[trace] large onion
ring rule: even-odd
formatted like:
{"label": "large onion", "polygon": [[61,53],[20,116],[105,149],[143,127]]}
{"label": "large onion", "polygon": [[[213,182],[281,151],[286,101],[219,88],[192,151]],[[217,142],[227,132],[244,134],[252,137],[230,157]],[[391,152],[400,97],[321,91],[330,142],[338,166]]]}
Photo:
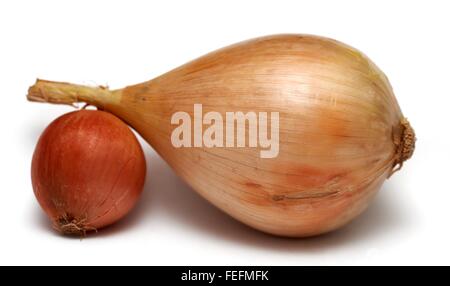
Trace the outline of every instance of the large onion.
{"label": "large onion", "polygon": [[[260,38],[237,44],[209,54],[150,81],[117,90],[113,90],[38,80],[29,90],[28,100],[71,104],[75,102],[86,102],[119,116],[139,132],[189,185],[209,201],[240,221],[265,232],[287,236],[310,236],[333,230],[345,224],[362,212],[385,180],[411,156],[414,148],[414,133],[401,111],[386,76],[362,53],[351,47],[327,38],[299,35],[280,35]],[[174,127],[171,120],[175,112],[184,111],[194,119],[194,104],[202,104],[203,114],[213,111],[225,116],[226,112],[279,112],[279,153],[273,158],[260,158],[261,148],[210,147],[179,148],[170,143]],[[244,129],[249,134],[249,124]]]}
{"label": "large onion", "polygon": [[106,112],[90,110],[82,110],[66,114],[58,118],[49,125],[41,136],[36,147],[32,162],[32,181],[35,194],[41,206],[53,222],[54,228],[64,234],[84,235],[87,231],[101,228],[115,222],[126,214],[135,204],[143,188],[146,167],[143,152],[139,143],[129,128],[120,119]]}

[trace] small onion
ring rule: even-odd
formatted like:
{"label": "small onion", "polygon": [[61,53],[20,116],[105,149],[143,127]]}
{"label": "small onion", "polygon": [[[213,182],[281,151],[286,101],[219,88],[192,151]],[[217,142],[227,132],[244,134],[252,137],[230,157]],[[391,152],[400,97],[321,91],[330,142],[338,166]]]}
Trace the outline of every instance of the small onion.
{"label": "small onion", "polygon": [[58,118],[47,127],[41,136],[36,147],[32,161],[32,182],[35,195],[41,206],[52,221],[55,229],[64,234],[85,235],[87,231],[95,230],[113,223],[128,213],[135,204],[143,188],[146,171],[145,160],[141,146],[134,135],[124,122],[107,112],[90,110],[81,110],[66,114]]}

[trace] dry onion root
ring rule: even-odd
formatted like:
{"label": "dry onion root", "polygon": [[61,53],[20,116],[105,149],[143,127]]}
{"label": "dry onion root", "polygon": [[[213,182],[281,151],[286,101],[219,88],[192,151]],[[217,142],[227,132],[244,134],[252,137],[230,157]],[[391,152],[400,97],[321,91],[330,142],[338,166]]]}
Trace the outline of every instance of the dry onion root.
{"label": "dry onion root", "polygon": [[[299,35],[277,35],[246,41],[211,53],[147,82],[115,90],[39,80],[29,89],[28,100],[35,101],[68,104],[83,102],[94,105],[119,117],[136,129],[189,185],[206,199],[236,219],[259,230],[277,235],[299,237],[321,234],[335,229],[349,222],[365,209],[386,178],[399,169],[414,151],[415,136],[413,130],[401,111],[387,78],[378,67],[359,51],[342,43],[322,37]],[[279,151],[274,158],[261,158],[260,152],[263,147],[206,147],[176,148],[170,143],[174,127],[171,117],[181,110],[194,119],[195,104],[202,104],[202,113],[215,112],[225,116],[226,112],[279,112]],[[249,123],[244,130],[249,135]]]}

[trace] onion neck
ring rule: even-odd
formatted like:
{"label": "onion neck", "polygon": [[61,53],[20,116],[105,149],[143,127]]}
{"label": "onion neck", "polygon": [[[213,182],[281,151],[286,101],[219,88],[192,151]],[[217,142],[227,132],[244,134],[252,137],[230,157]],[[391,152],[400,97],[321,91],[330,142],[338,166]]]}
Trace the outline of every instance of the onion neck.
{"label": "onion neck", "polygon": [[116,91],[112,91],[105,87],[104,86],[94,87],[79,85],[63,82],[57,82],[37,79],[36,83],[28,89],[27,99],[30,101],[74,105],[77,103],[84,102],[90,105],[93,105],[103,110],[107,106],[119,103],[120,99],[120,90]]}

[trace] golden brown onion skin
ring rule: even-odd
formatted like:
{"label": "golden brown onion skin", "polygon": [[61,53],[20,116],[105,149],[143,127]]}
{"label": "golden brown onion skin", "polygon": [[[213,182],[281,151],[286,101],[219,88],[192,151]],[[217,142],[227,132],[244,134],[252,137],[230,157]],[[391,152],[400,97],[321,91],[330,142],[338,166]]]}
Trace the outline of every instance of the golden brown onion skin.
{"label": "golden brown onion skin", "polygon": [[65,234],[71,234],[84,235],[87,231],[101,228],[115,222],[128,213],[135,204],[143,188],[146,171],[145,160],[141,146],[128,126],[119,119],[107,112],[90,110],[81,110],[65,114],[58,118],[47,127],[41,136],[36,147],[32,161],[32,181],[34,192],[41,206],[53,222],[54,228]]}
{"label": "golden brown onion skin", "polygon": [[[189,185],[206,199],[236,219],[262,231],[277,235],[297,237],[312,236],[333,230],[349,222],[365,209],[383,182],[392,172],[393,168],[411,156],[414,144],[414,133],[403,116],[386,76],[365,55],[353,48],[331,39],[306,35],[276,35],[246,41],[213,52],[150,81],[113,91],[39,80],[29,91],[28,100],[58,103],[70,103],[82,101],[98,106],[118,116],[135,128]],[[203,114],[213,110],[223,115],[227,112],[279,112],[280,148],[278,158],[260,159],[260,148],[174,148],[171,143],[171,116],[178,111],[188,112],[193,119],[193,104],[203,104]]]}
{"label": "golden brown onion skin", "polygon": [[[195,190],[212,203],[239,220],[262,231],[285,236],[312,236],[333,230],[350,221],[364,210],[392,169],[396,150],[393,137],[401,128],[402,115],[387,78],[370,60],[355,49],[333,40],[309,36],[283,35],[252,40],[219,50],[187,64],[149,82],[124,88],[120,105],[111,107],[111,111],[129,122]],[[188,111],[193,119],[192,107],[194,103],[203,103],[203,112],[214,111],[224,114],[228,111],[280,111],[280,153],[275,159],[260,159],[258,149],[244,148],[173,148],[170,143],[170,115],[177,111]]]}

